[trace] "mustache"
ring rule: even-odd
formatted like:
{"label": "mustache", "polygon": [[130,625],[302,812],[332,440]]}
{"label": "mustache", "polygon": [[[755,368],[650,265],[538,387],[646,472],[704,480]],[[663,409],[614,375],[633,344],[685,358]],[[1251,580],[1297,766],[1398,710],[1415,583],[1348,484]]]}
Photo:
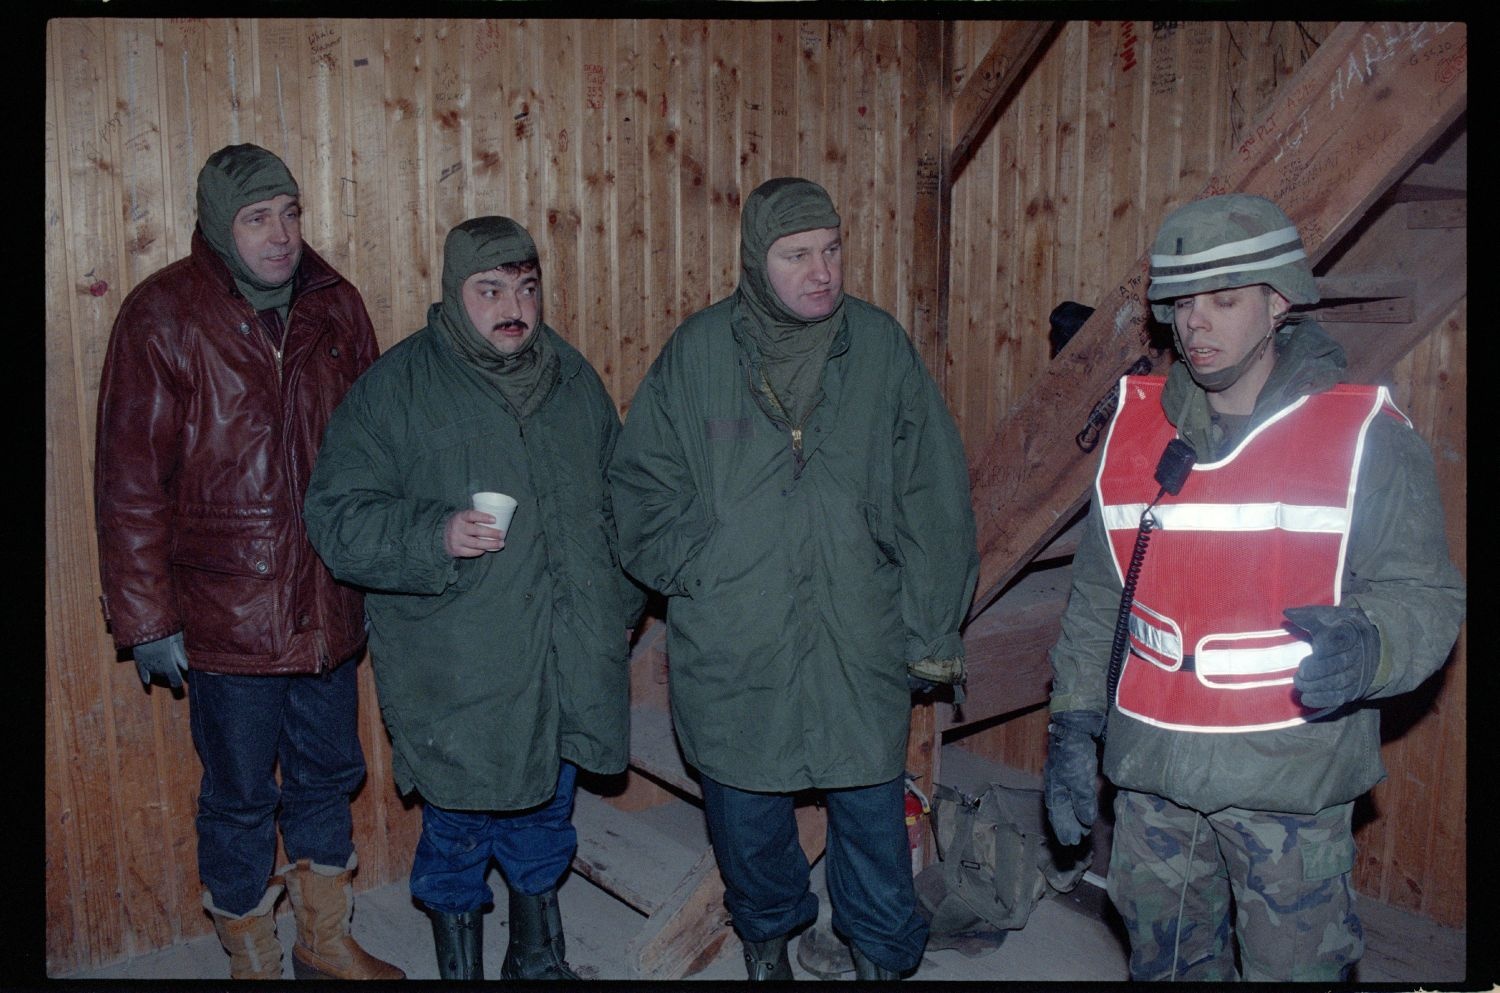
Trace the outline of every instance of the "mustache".
{"label": "mustache", "polygon": [[520,330],[524,331],[529,329],[529,325],[525,322],[517,320],[508,320],[495,323],[492,328],[492,331],[501,332],[512,329]]}

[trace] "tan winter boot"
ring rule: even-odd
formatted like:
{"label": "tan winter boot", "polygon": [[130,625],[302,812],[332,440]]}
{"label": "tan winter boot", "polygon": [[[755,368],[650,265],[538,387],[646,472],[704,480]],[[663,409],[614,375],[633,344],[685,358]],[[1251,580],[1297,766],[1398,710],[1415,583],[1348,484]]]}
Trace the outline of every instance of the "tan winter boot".
{"label": "tan winter boot", "polygon": [[358,861],[352,852],[348,864],[343,868],[320,865],[303,859],[282,868],[279,873],[285,884],[293,909],[298,937],[293,949],[293,971],[296,979],[396,980],[406,978],[402,970],[367,953],[350,935],[350,926],[353,910],[352,875]]}
{"label": "tan winter boot", "polygon": [[203,892],[203,905],[209,912],[220,942],[230,957],[230,978],[237,980],[280,980],[283,975],[281,945],[276,935],[273,908],[284,887],[277,884],[269,887],[259,904],[243,915],[230,914],[215,907],[208,892]]}

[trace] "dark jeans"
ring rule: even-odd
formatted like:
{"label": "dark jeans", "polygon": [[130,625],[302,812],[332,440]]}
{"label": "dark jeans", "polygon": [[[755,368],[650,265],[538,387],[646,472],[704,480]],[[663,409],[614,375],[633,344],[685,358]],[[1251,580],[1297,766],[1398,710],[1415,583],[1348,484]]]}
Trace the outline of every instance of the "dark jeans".
{"label": "dark jeans", "polygon": [[[904,973],[918,966],[927,940],[927,924],[918,913],[904,813],[904,778],[873,786],[825,791],[828,820],[826,876],[834,926],[877,965]],[[809,891],[809,866],[798,839],[791,795],[742,791],[702,776],[701,780],[711,840],[726,887],[725,903],[737,932],[745,940],[762,941],[782,935],[817,918],[817,898]]]}
{"label": "dark jeans", "polygon": [[[366,775],[357,731],[356,665],[352,660],[322,675],[246,676],[191,672],[187,680],[192,737],[203,767],[197,818],[199,875],[217,910],[240,915],[255,907],[266,892],[274,867],[278,818],[287,855],[293,861],[305,858],[322,865],[345,867],[353,851],[350,799]],[[274,773],[279,764],[280,786]]]}
{"label": "dark jeans", "polygon": [[409,883],[412,896],[421,904],[441,913],[458,914],[478,909],[492,902],[485,878],[492,858],[499,864],[509,888],[530,896],[551,891],[568,868],[576,848],[577,834],[571,822],[577,767],[563,761],[553,798],[540,806],[513,813],[443,809],[425,802],[422,811],[422,831],[413,859]]}

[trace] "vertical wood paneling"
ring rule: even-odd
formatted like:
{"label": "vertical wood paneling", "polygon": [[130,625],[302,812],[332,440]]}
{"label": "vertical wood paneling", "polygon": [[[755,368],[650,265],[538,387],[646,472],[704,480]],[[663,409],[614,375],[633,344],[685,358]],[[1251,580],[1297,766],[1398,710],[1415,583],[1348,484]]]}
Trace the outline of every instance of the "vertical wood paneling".
{"label": "vertical wood paneling", "polygon": [[[1360,831],[1360,856],[1355,878],[1358,891],[1430,916],[1442,916],[1452,901],[1464,907],[1466,886],[1463,820],[1465,815],[1466,709],[1462,688],[1467,680],[1467,648],[1462,642],[1436,680],[1384,706],[1384,760],[1392,775],[1370,793],[1370,807],[1381,815]],[[1462,303],[1436,333],[1413,350],[1392,372],[1393,396],[1430,447],[1443,496],[1449,548],[1459,569],[1467,574],[1465,509],[1467,433],[1466,310]]]}
{"label": "vertical wood paneling", "polygon": [[676,23],[667,21],[651,21],[647,32],[649,56],[646,117],[648,125],[644,182],[648,219],[646,234],[648,264],[645,283],[663,325],[652,329],[653,344],[658,344],[689,314],[681,309],[679,288],[682,247],[678,229],[679,210],[680,72],[676,53]]}
{"label": "vertical wood paneling", "polygon": [[789,24],[789,41],[796,53],[796,156],[793,174],[821,182],[837,202],[840,184],[823,167],[824,144],[823,140],[824,122],[822,115],[803,111],[821,105],[825,97],[823,82],[827,29],[823,22],[800,20]]}
{"label": "vertical wood paneling", "polygon": [[1014,249],[1017,253],[1012,284],[1015,307],[997,342],[1001,347],[992,364],[996,371],[997,406],[992,417],[1009,408],[1048,359],[1049,314],[1061,297],[1035,297],[1036,289],[1057,285],[1055,260],[1059,224],[1056,175],[1059,143],[1056,138],[1061,63],[1054,59],[1037,66],[1031,78],[1036,84],[1025,89],[1017,98],[1016,235]]}
{"label": "vertical wood paneling", "polygon": [[[112,790],[121,815],[118,826],[119,890],[127,948],[142,951],[169,943],[178,936],[176,865],[159,839],[168,836],[166,820],[170,725],[183,714],[183,705],[163,690],[146,694],[122,665],[104,670],[105,683],[112,691],[107,698],[106,719],[113,729],[112,755],[118,758]],[[164,218],[161,190],[163,178],[155,22],[131,19],[110,22],[111,52],[108,92],[111,112],[108,152],[117,180],[118,235],[126,242],[122,284],[133,286],[168,261],[156,235]],[[97,373],[92,361],[83,362],[78,421],[81,452],[86,452],[94,437],[91,413],[97,398]],[[93,493],[89,480],[82,491]]]}
{"label": "vertical wood paneling", "polygon": [[653,321],[647,281],[650,248],[646,230],[646,119],[651,110],[647,88],[647,41],[650,29],[640,20],[617,23],[615,53],[610,68],[613,73],[616,138],[614,160],[616,219],[616,242],[612,250],[617,276],[619,359],[616,379],[610,384],[612,396],[623,408],[655,355]]}
{"label": "vertical wood paneling", "polygon": [[468,35],[468,21],[432,20],[425,42],[425,77],[430,87],[428,167],[435,175],[431,205],[431,230],[437,250],[431,260],[432,268],[440,273],[442,241],[448,230],[470,217],[473,197],[469,187],[470,148],[467,139],[471,131],[470,97],[463,40]]}
{"label": "vertical wood paneling", "polygon": [[872,289],[881,279],[878,265],[876,216],[879,208],[874,199],[873,132],[868,117],[870,74],[868,65],[870,24],[867,20],[838,23],[832,37],[837,46],[833,56],[841,70],[835,74],[838,103],[829,102],[828,107],[837,136],[831,142],[831,152],[838,160],[829,166],[847,177],[838,201],[841,216],[851,217],[856,227],[858,253],[850,265],[850,275],[858,277],[858,283],[849,283],[850,276],[845,277],[851,293],[868,300]]}
{"label": "vertical wood paneling", "polygon": [[[383,350],[423,325],[427,308],[440,290],[441,264],[441,235],[435,234],[429,221],[428,192],[430,188],[427,143],[429,97],[425,85],[423,41],[427,29],[419,22],[391,22],[386,35],[384,104],[386,112],[388,207],[386,214],[392,258],[393,326],[375,328]],[[400,271],[407,278],[396,278]]]}
{"label": "vertical wood paneling", "polygon": [[[515,132],[524,167],[518,181],[512,216],[520,220],[533,233],[540,251],[546,252],[551,242],[552,232],[549,225],[547,177],[549,146],[545,102],[547,82],[551,75],[564,70],[558,58],[544,49],[543,21],[517,21],[509,32],[504,56],[509,74],[513,108],[517,110],[516,120],[523,125]],[[543,260],[549,270],[557,269],[557,261],[550,258]],[[547,292],[549,304],[557,298],[550,288]]]}
{"label": "vertical wood paneling", "polygon": [[738,227],[741,194],[742,184],[738,153],[745,141],[740,122],[740,40],[746,29],[744,22],[709,21],[706,26],[707,117],[705,182],[707,189],[707,292],[713,300],[723,296],[739,281]]}
{"label": "vertical wood paneling", "polygon": [[591,358],[612,397],[618,395],[619,338],[622,330],[618,322],[618,257],[613,249],[620,243],[615,221],[614,188],[614,102],[608,98],[610,84],[606,63],[614,48],[612,28],[581,29],[576,139],[579,156],[579,208],[581,322],[575,340]]}
{"label": "vertical wood paneling", "polygon": [[684,318],[713,300],[708,240],[709,210],[708,163],[709,99],[707,39],[708,21],[686,19],[676,27],[678,49],[675,58],[679,68],[678,114],[679,130],[677,143],[679,190],[678,238],[679,308]]}
{"label": "vertical wood paneling", "polygon": [[[210,55],[225,36],[222,30],[210,32],[201,21],[174,20],[161,23],[162,54],[160,67],[163,115],[161,121],[163,208],[156,224],[164,262],[187,254],[196,222],[196,176],[208,154],[229,141],[205,141],[212,136],[210,122],[215,71],[222,77],[225,59]],[[163,860],[152,897],[168,916],[174,941],[199,932],[204,924],[198,912],[201,890],[196,869],[196,836],[194,827],[200,771],[194,759],[186,701],[155,687],[150,694],[155,736],[154,750],[124,760],[157,779],[162,806],[157,848]],[[133,665],[116,666],[111,678],[118,680],[122,669],[127,678]],[[116,700],[133,699],[134,685]],[[152,268],[142,267],[141,276],[147,275]],[[105,658],[113,656],[113,650],[106,647]]]}
{"label": "vertical wood paneling", "polygon": [[[307,174],[308,161],[304,156],[304,143],[311,130],[304,121],[302,100],[304,75],[301,69],[304,45],[301,35],[303,22],[287,19],[268,19],[256,21],[252,42],[255,101],[255,132],[243,140],[256,142],[281,157],[299,180]],[[302,193],[314,214],[325,214],[327,205],[327,191],[310,187]]]}
{"label": "vertical wood paneling", "polygon": [[[1419,867],[1424,879],[1418,912],[1447,920],[1467,906],[1467,838],[1465,830],[1468,761],[1466,687],[1469,680],[1466,628],[1452,654],[1444,677],[1446,689],[1435,705],[1433,717],[1442,727],[1435,753],[1391,756],[1387,765],[1401,772],[1414,766],[1432,771],[1419,777],[1429,790],[1422,801],[1436,811],[1424,861]],[[1441,332],[1413,352],[1408,369],[1399,369],[1397,379],[1414,384],[1414,395],[1407,408],[1429,443],[1443,496],[1449,548],[1456,566],[1467,577],[1467,369],[1467,304],[1463,301],[1445,321]],[[1393,827],[1403,823],[1399,816],[1386,819]]]}
{"label": "vertical wood paneling", "polygon": [[397,286],[402,282],[395,277],[393,234],[394,216],[400,213],[387,195],[395,188],[387,130],[386,78],[388,69],[387,34],[397,29],[377,20],[351,20],[346,26],[345,45],[348,58],[350,109],[349,172],[341,180],[340,213],[352,245],[353,268],[360,275],[356,281],[382,347],[389,347],[392,334],[403,335],[412,329],[400,325],[396,311]]}
{"label": "vertical wood paneling", "polygon": [[898,310],[916,346],[945,397],[950,397],[946,383],[950,353],[944,301],[947,297],[946,273],[950,255],[946,241],[947,219],[944,215],[950,198],[945,129],[947,80],[945,61],[946,26],[928,21],[903,24],[907,58],[903,60],[901,176],[909,195],[902,202],[902,214],[911,218],[910,236],[911,278],[897,287],[898,300],[905,299]]}
{"label": "vertical wood paneling", "polygon": [[349,256],[339,225],[340,181],[347,138],[346,110],[342,89],[349,69],[343,64],[344,52],[341,21],[322,19],[307,21],[297,36],[297,58],[288,60],[288,69],[297,72],[302,84],[299,109],[303,132],[301,165],[293,170],[300,187],[316,191],[314,199],[307,201],[302,235],[339,270],[348,272]]}
{"label": "vertical wood paneling", "polygon": [[761,64],[770,77],[772,118],[769,145],[772,167],[766,178],[800,175],[802,167],[799,132],[799,114],[805,96],[799,84],[798,29],[796,21],[775,21],[768,25],[769,45],[764,48],[767,61]]}
{"label": "vertical wood paneling", "polygon": [[[741,138],[737,152],[738,171],[740,179],[736,194],[742,201],[756,186],[775,175],[772,154],[773,103],[774,97],[770,68],[773,49],[773,34],[769,31],[742,22],[738,31],[739,70],[737,74],[739,127]],[[738,273],[738,236],[737,231],[733,243],[736,253],[736,278]]]}
{"label": "vertical wood paneling", "polygon": [[565,21],[542,20],[536,23],[540,30],[540,51],[548,53],[553,70],[542,74],[535,85],[539,95],[539,111],[544,154],[544,169],[542,177],[542,212],[526,223],[528,228],[545,226],[546,238],[539,244],[548,278],[547,310],[576,345],[585,332],[582,314],[582,297],[586,292],[580,255],[579,172],[580,117],[578,91],[580,71],[576,24]]}
{"label": "vertical wood paneling", "polygon": [[1056,55],[1051,61],[1060,64],[1057,88],[1055,153],[1057,158],[1054,200],[1057,213],[1054,252],[1056,304],[1066,300],[1078,300],[1082,287],[1080,257],[1083,253],[1094,254],[1094,247],[1081,239],[1081,221],[1086,184],[1090,178],[1085,170],[1082,131],[1084,127],[1085,104],[1083,93],[1088,71],[1086,31],[1066,30],[1054,42]]}
{"label": "vertical wood paneling", "polygon": [[84,956],[134,948],[136,936],[126,932],[119,896],[122,890],[119,811],[115,806],[121,759],[115,750],[113,658],[102,650],[96,603],[89,594],[90,569],[97,574],[87,514],[80,514],[78,495],[91,492],[87,478],[91,453],[84,451],[91,385],[89,353],[101,359],[111,306],[119,296],[93,288],[124,283],[126,262],[119,257],[118,182],[113,176],[112,135],[118,126],[108,105],[110,33],[104,22],[51,22],[54,98],[61,141],[58,175],[62,226],[57,238],[65,254],[53,294],[67,296],[67,304],[49,313],[47,377],[47,600],[54,607],[46,612],[49,684],[57,741],[50,743],[63,755],[64,769],[54,830],[77,835],[67,848],[73,932],[48,935],[49,955],[70,955],[75,942]]}
{"label": "vertical wood paneling", "polygon": [[908,219],[900,210],[903,177],[899,172],[899,148],[904,128],[900,100],[901,70],[900,26],[888,21],[873,21],[871,25],[862,88],[867,97],[856,109],[866,134],[874,138],[867,146],[872,172],[871,242],[867,264],[871,287],[880,287],[884,304],[906,328],[910,328],[909,316],[902,313],[900,301],[903,276],[910,271],[902,233],[902,223]]}
{"label": "vertical wood paneling", "polygon": [[509,154],[510,118],[502,69],[504,57],[499,48],[505,29],[504,22],[493,20],[462,21],[459,30],[464,57],[461,82],[464,92],[465,107],[464,122],[470,134],[464,167],[468,193],[464,207],[464,218],[491,215],[511,216],[514,210],[507,181],[514,162]]}
{"label": "vertical wood paneling", "polygon": [[[810,175],[828,190],[841,216],[844,240],[851,243],[855,259],[864,260],[871,233],[864,222],[861,199],[852,194],[864,166],[849,161],[847,106],[845,92],[851,78],[843,74],[848,72],[852,41],[845,22],[833,21],[818,25],[822,49],[807,63],[818,68],[818,86],[821,92],[818,104],[824,112],[815,118],[820,125],[814,158],[807,165]],[[866,300],[870,294],[869,269],[862,261],[843,274],[846,290]]]}
{"label": "vertical wood paneling", "polygon": [[[82,908],[83,878],[82,835],[76,822],[77,787],[71,782],[74,717],[70,711],[63,666],[78,667],[79,641],[87,644],[81,651],[97,653],[100,638],[70,633],[86,625],[63,621],[69,611],[82,612],[83,604],[60,597],[63,570],[81,568],[57,555],[64,536],[47,529],[47,615],[44,693],[46,746],[44,762],[44,884],[49,895],[45,908],[46,952],[49,962],[64,956],[75,935],[79,936],[81,958],[100,951],[84,924]],[[47,96],[44,114],[44,257],[48,275],[44,287],[47,318],[45,333],[48,369],[62,363],[67,376],[50,374],[46,385],[49,412],[55,403],[68,401],[73,391],[71,362],[66,361],[76,346],[69,313],[72,294],[64,220],[64,157],[71,158],[71,147],[62,105],[63,84],[62,67],[74,58],[81,39],[66,25],[53,21],[47,32]],[[76,468],[70,476],[57,466],[69,441],[77,446],[79,441],[64,434],[67,425],[49,415],[45,427],[48,445],[46,510],[49,522],[60,519],[53,514],[80,481]],[[85,583],[85,577],[74,575],[73,583]]]}
{"label": "vertical wood paneling", "polygon": [[[48,24],[45,171],[47,346],[47,955],[58,973],[203,933],[192,821],[199,775],[183,700],[141,688],[130,664],[118,664],[100,616],[91,508],[93,421],[102,356],[120,299],[145,276],[188,251],[202,160],[225,144],[255,141],[284,157],[303,187],[306,238],[361,289],[384,349],[419,328],[440,291],[443,238],[451,225],[476,214],[506,213],[531,229],[543,254],[548,319],[588,355],[623,411],[666,337],[689,313],[730,292],[738,279],[738,217],[743,196],[772,175],[804,175],[828,187],[845,219],[847,288],[890,311],[916,335],[972,447],[1046,362],[1047,313],[1063,298],[1092,303],[1136,257],[1161,211],[1195,193],[1329,26],[1291,22],[1069,22],[979,147],[953,189],[947,242],[936,244],[941,91],[958,88],[1006,26],[1001,22],[617,19],[56,19]],[[1463,912],[1464,650],[1459,651],[1431,710],[1387,747],[1392,779],[1377,791],[1358,876],[1361,890],[1449,920]],[[1435,445],[1461,554],[1466,311],[1460,306],[1449,327],[1397,371],[1403,402]],[[419,829],[418,812],[396,796],[369,661],[362,664],[360,729],[370,774],[354,805],[361,889],[403,876]],[[1033,713],[983,734],[996,754],[1018,767],[1040,769],[1043,715]]]}

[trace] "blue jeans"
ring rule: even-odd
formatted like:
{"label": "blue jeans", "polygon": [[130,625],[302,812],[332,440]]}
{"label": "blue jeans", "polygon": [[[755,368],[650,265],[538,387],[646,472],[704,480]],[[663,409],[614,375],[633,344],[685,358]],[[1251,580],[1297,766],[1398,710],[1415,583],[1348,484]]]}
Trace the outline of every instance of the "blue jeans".
{"label": "blue jeans", "polygon": [[[357,663],[351,661],[321,675],[245,676],[192,671],[187,679],[191,734],[203,767],[196,822],[199,875],[218,910],[240,915],[254,908],[265,894],[274,868],[278,817],[287,856],[343,868],[353,851],[350,799],[365,777],[365,765],[357,733]],[[279,787],[274,772],[279,764],[281,776]]]}
{"label": "blue jeans", "polygon": [[[904,973],[918,966],[927,941],[928,926],[918,912],[904,812],[904,778],[882,784],[824,792],[828,821],[826,874],[834,927],[878,966]],[[817,918],[817,898],[809,891],[809,865],[797,837],[792,795],[742,791],[701,776],[710,839],[726,886],[725,905],[742,940],[763,941],[783,935]]]}
{"label": "blue jeans", "polygon": [[535,895],[551,891],[568,868],[576,848],[577,834],[571,822],[577,766],[562,762],[553,799],[540,806],[516,813],[451,810],[424,803],[422,813],[422,831],[413,859],[409,882],[411,894],[420,903],[440,913],[457,914],[479,909],[492,901],[485,878],[492,858],[500,865],[508,887],[522,894]]}

